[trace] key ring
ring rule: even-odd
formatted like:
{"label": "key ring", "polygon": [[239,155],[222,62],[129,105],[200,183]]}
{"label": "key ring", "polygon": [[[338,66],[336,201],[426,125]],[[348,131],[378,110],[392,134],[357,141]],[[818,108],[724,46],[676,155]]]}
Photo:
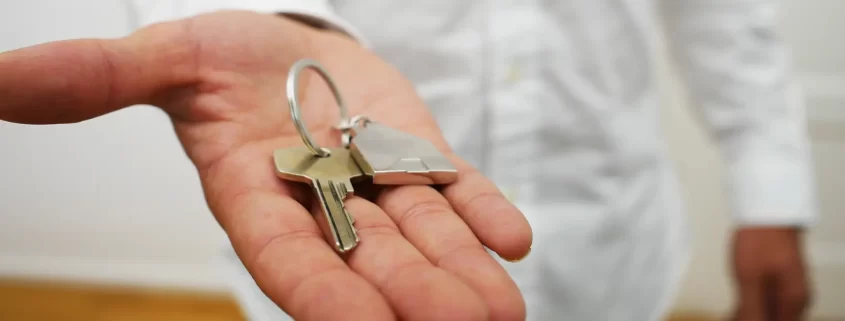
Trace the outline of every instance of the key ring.
{"label": "key ring", "polygon": [[329,86],[340,109],[341,127],[343,131],[344,147],[346,147],[348,139],[348,129],[344,129],[345,124],[355,124],[348,120],[348,112],[342,97],[334,81],[328,73],[319,62],[311,59],[303,59],[296,62],[292,67],[288,75],[286,90],[292,119],[305,145],[315,156],[322,157],[328,157],[332,153],[327,149],[320,146],[314,141],[307,129],[301,117],[298,99],[299,76],[304,69],[311,68],[318,72]]}
{"label": "key ring", "polygon": [[344,148],[348,148],[351,143],[352,137],[350,133],[351,130],[358,126],[365,127],[373,121],[365,115],[357,115],[350,118],[343,119],[338,127],[342,132],[342,141]]}

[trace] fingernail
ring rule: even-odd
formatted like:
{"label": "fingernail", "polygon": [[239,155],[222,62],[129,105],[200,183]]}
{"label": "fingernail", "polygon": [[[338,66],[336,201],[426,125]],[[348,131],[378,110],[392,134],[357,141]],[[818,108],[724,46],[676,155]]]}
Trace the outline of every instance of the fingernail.
{"label": "fingernail", "polygon": [[529,248],[525,255],[519,258],[515,259],[509,259],[502,257],[504,260],[512,263],[516,263],[521,261],[525,259],[531,252],[532,248]]}

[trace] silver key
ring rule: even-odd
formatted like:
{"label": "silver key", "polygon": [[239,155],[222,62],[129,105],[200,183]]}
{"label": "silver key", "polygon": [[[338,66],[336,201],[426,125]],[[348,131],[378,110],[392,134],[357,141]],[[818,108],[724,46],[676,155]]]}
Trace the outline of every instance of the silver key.
{"label": "silver key", "polygon": [[277,175],[283,179],[310,184],[320,201],[321,207],[326,219],[323,225],[324,231],[330,231],[336,250],[343,253],[352,249],[360,242],[357,232],[353,225],[355,219],[345,210],[344,201],[347,196],[353,193],[352,180],[366,178],[346,148],[327,148],[330,154],[324,157],[315,156],[306,146],[293,148],[276,150],[274,154],[274,159]]}
{"label": "silver key", "polygon": [[389,185],[416,185],[449,184],[457,180],[458,171],[445,156],[439,152],[431,142],[405,132],[391,128],[373,121],[367,121],[365,125],[352,127],[354,134],[350,142],[349,147],[352,156],[366,175],[372,177],[374,184]]}

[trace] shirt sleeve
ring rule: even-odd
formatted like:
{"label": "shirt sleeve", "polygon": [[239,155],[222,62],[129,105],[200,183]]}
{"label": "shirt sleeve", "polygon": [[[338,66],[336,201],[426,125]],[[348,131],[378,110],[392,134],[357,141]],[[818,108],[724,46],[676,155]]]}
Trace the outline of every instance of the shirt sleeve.
{"label": "shirt sleeve", "polygon": [[327,28],[335,30],[346,34],[368,48],[370,43],[356,28],[347,21],[336,14],[328,0],[130,0],[129,4],[135,13],[138,24],[142,26],[164,21],[178,19],[219,10],[247,10],[266,13],[291,14],[307,18],[311,21],[317,21]]}
{"label": "shirt sleeve", "polygon": [[664,0],[662,6],[667,37],[681,74],[687,85],[689,95],[711,136],[722,152],[728,172],[727,185],[736,223],[740,225],[808,225],[816,220],[815,191],[809,140],[806,128],[805,108],[801,90],[792,80],[789,52],[776,32],[778,7],[777,1],[755,0]]}

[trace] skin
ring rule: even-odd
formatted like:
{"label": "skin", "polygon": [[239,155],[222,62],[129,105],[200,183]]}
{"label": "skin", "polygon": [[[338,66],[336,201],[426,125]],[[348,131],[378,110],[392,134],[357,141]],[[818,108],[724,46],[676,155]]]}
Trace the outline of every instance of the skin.
{"label": "skin", "polygon": [[732,251],[733,257],[733,273],[736,283],[737,306],[732,320],[741,321],[795,321],[804,320],[811,298],[810,280],[802,250],[803,232],[797,228],[781,227],[751,227],[739,230],[734,234]]}
{"label": "skin", "polygon": [[[24,124],[51,124],[79,122],[137,104],[157,105],[170,116],[179,140],[198,171],[210,210],[227,234],[236,251],[265,294],[297,320],[521,320],[525,318],[524,300],[513,281],[482,245],[486,245],[504,258],[517,259],[527,255],[532,242],[532,232],[524,216],[482,175],[452,154],[429,112],[408,82],[394,69],[350,39],[335,33],[320,31],[278,16],[243,12],[222,12],[146,27],[125,38],[111,40],[91,39],[52,42],[0,54],[0,119]],[[355,216],[361,242],[351,254],[341,257],[328,244],[313,217],[309,188],[276,178],[271,158],[275,149],[304,145],[290,118],[285,92],[287,72],[295,61],[305,57],[319,60],[337,81],[352,115],[365,114],[385,124],[432,141],[459,167],[459,181],[438,191],[429,186],[406,186],[382,189],[370,200],[353,196],[345,202],[348,209]],[[338,109],[327,86],[314,72],[303,74],[300,96],[304,119],[315,139],[324,146],[340,145]]]}
{"label": "skin", "polygon": [[[0,120],[28,124],[52,124],[80,122],[138,104],[156,105],[169,115],[182,146],[199,173],[208,205],[262,291],[296,320],[525,320],[523,297],[504,269],[484,250],[484,245],[509,261],[528,255],[533,235],[525,218],[488,180],[452,153],[428,110],[411,85],[398,71],[344,35],[318,30],[279,16],[247,12],[225,11],[149,26],[121,39],[86,39],[52,42],[0,54]],[[312,58],[322,63],[338,83],[351,115],[363,114],[387,125],[430,140],[459,167],[459,182],[438,190],[425,186],[356,189],[364,193],[346,200],[347,209],[354,214],[362,243],[349,255],[336,255],[314,220],[314,200],[307,186],[276,179],[270,159],[274,149],[303,145],[290,117],[284,89],[288,70],[300,58]],[[734,321],[799,321],[809,301],[808,283],[801,256],[799,231],[788,228],[745,228],[734,234],[734,265],[739,299]],[[326,85],[315,73],[303,73],[300,96],[304,120],[315,139],[323,146],[339,146],[337,107]]]}

